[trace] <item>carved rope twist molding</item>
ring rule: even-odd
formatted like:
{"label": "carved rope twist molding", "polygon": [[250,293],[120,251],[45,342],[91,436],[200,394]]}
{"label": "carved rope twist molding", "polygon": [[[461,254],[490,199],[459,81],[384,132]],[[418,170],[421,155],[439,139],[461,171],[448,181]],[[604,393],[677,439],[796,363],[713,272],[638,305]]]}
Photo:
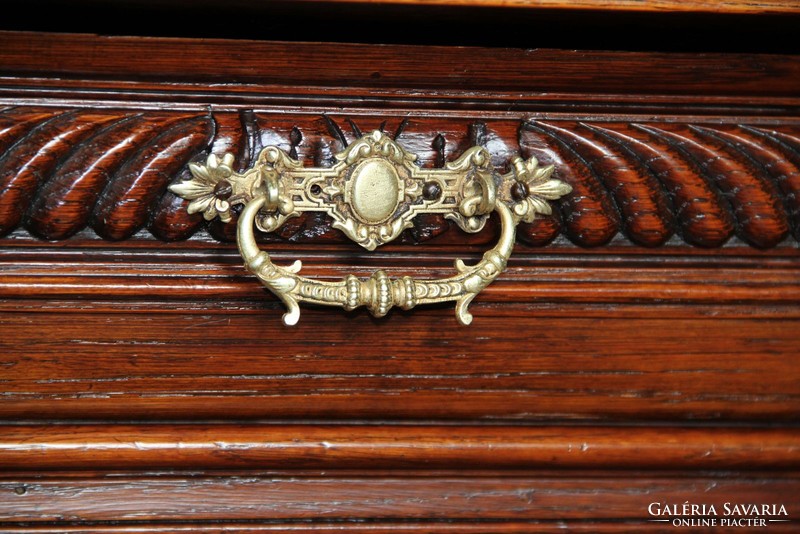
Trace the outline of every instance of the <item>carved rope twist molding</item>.
{"label": "carved rope twist molding", "polygon": [[[238,222],[237,242],[247,268],[286,305],[288,311],[283,318],[285,325],[295,325],[299,318],[299,302],[337,306],[350,310],[364,305],[375,317],[383,317],[395,305],[407,310],[419,304],[456,301],[456,317],[461,324],[468,325],[473,320],[467,309],[472,299],[504,270],[514,245],[516,225],[521,221],[532,222],[537,213],[549,212],[547,201],[557,199],[571,191],[571,186],[551,177],[554,166],[540,167],[534,157],[526,161],[518,157],[512,161],[512,172],[502,175],[490,166],[490,156],[484,148],[473,147],[443,169],[423,169],[416,165],[416,156],[379,131],[362,137],[336,156],[337,163],[329,168],[307,168],[275,146],[265,147],[253,167],[241,174],[232,171],[233,155],[227,154],[220,159],[211,154],[205,165],[190,164],[193,179],[171,186],[173,192],[191,201],[188,207],[189,212],[201,212],[206,219],[231,220],[230,210],[234,204],[246,204]],[[498,243],[474,267],[456,260],[457,276],[435,280],[416,280],[409,276],[393,279],[380,269],[363,281],[352,275],[335,282],[313,280],[298,275],[302,265],[299,260],[287,267],[277,266],[255,241],[254,227],[271,232],[303,211],[323,211],[334,220],[334,225],[362,247],[371,250],[398,237],[418,213],[442,213],[469,233],[481,230],[492,212],[498,212],[502,227]]]}
{"label": "carved rope twist molding", "polygon": [[[707,248],[746,244],[760,249],[795,243],[800,239],[800,126],[795,119],[758,119],[739,124],[676,121],[655,117],[647,122],[510,119],[488,123],[472,122],[465,133],[477,145],[485,145],[487,135],[493,139],[493,156],[515,146],[558,169],[558,177],[574,187],[553,212],[517,228],[517,240],[538,247],[562,236],[580,247],[601,247],[616,238],[643,247],[660,247],[672,242]],[[125,240],[135,235],[167,241],[183,240],[205,230],[220,241],[236,237],[218,224],[202,225],[202,218],[186,213],[186,203],[164,190],[171,181],[189,178],[188,163],[210,153],[235,152],[240,166],[262,151],[261,139],[271,138],[291,154],[326,162],[330,156],[329,134],[345,146],[362,135],[352,120],[350,132],[343,132],[330,117],[294,116],[290,132],[285,125],[272,127],[276,115],[248,110],[202,114],[154,109],[99,109],[87,107],[16,106],[0,110],[0,237],[15,232],[53,241],[79,237]],[[437,165],[442,167],[462,138],[435,134],[440,129],[454,132],[465,126],[464,120],[443,118],[409,121],[405,117],[393,133],[395,141],[408,135],[409,142],[420,142],[406,130],[422,131],[431,139]],[[303,242],[338,239],[330,230],[298,224],[281,227],[280,239]],[[415,218],[407,239],[420,242],[448,230],[440,217]],[[319,128],[327,121],[327,134]]]}

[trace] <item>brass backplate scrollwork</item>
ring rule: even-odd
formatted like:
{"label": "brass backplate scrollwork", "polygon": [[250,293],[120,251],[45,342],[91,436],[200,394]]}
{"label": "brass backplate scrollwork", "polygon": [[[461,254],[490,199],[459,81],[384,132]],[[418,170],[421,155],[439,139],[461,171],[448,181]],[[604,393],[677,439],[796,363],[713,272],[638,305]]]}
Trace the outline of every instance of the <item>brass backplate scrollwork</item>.
{"label": "brass backplate scrollwork", "polygon": [[[189,213],[202,212],[206,219],[217,217],[229,222],[231,206],[246,204],[238,222],[237,241],[246,265],[288,308],[283,321],[289,326],[299,319],[299,302],[340,306],[348,310],[364,305],[377,317],[384,316],[393,305],[406,309],[425,303],[457,301],[456,314],[461,324],[469,324],[472,318],[466,309],[472,299],[504,270],[513,247],[516,225],[521,221],[532,222],[537,213],[551,213],[548,201],[557,199],[571,191],[570,186],[552,177],[553,166],[540,167],[535,158],[513,160],[511,173],[500,174],[492,167],[489,153],[483,147],[473,147],[441,169],[423,169],[416,164],[417,157],[378,130],[357,140],[336,156],[337,163],[329,168],[306,167],[275,146],[264,148],[253,167],[243,173],[233,172],[233,155],[210,156],[205,164],[190,164],[193,179],[172,185],[170,190],[189,201]],[[419,213],[440,213],[467,232],[480,232],[492,212],[498,212],[502,226],[501,236],[497,244],[475,266],[467,266],[460,260],[455,261],[458,274],[449,278],[434,280],[418,280],[408,277],[392,279],[383,271],[378,271],[365,281],[351,275],[335,282],[312,280],[298,275],[301,265],[299,261],[288,267],[276,266],[255,242],[254,226],[265,232],[275,231],[287,220],[309,211],[325,211],[333,220],[333,225],[368,251],[396,239]]]}

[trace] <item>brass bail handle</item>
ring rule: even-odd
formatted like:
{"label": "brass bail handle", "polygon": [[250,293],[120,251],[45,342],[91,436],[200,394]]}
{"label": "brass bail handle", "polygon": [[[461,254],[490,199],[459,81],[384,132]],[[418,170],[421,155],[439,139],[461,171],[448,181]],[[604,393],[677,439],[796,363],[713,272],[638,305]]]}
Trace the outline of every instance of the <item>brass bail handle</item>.
{"label": "brass bail handle", "polygon": [[[514,158],[511,173],[501,174],[491,167],[489,154],[483,147],[473,147],[442,169],[422,169],[415,162],[417,158],[381,132],[376,131],[357,140],[336,156],[337,163],[329,168],[306,167],[275,146],[264,148],[253,167],[240,174],[232,171],[233,155],[210,156],[205,164],[190,164],[193,179],[172,185],[171,191],[190,201],[188,212],[202,212],[207,221],[216,217],[229,222],[232,205],[245,204],[237,226],[237,243],[247,269],[284,303],[288,311],[283,317],[285,325],[296,325],[300,315],[299,302],[342,307],[348,311],[364,305],[375,317],[384,317],[393,306],[409,309],[421,304],[455,301],[457,321],[466,326],[473,320],[467,308],[473,298],[505,269],[514,245],[516,226],[521,221],[532,222],[537,213],[551,213],[549,202],[569,193],[572,187],[552,177],[554,166],[540,167],[535,159]],[[254,227],[268,232],[306,211],[323,211],[333,219],[333,226],[369,251],[394,239],[421,213],[441,213],[468,233],[480,232],[492,212],[497,212],[501,223],[501,235],[496,245],[474,266],[468,266],[461,260],[455,260],[456,275],[443,279],[419,280],[406,276],[393,279],[380,269],[364,280],[352,275],[335,282],[313,280],[299,275],[301,261],[285,267],[275,265],[255,240]]]}

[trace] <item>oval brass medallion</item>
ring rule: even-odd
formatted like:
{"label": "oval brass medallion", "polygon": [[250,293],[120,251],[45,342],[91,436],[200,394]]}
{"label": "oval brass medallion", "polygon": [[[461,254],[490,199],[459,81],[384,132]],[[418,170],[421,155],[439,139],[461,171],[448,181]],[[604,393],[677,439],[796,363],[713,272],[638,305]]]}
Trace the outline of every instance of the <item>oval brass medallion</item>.
{"label": "oval brass medallion", "polygon": [[358,164],[351,174],[349,201],[356,215],[364,222],[373,224],[382,222],[392,215],[397,208],[400,189],[400,182],[398,174],[393,165],[381,159],[371,158]]}

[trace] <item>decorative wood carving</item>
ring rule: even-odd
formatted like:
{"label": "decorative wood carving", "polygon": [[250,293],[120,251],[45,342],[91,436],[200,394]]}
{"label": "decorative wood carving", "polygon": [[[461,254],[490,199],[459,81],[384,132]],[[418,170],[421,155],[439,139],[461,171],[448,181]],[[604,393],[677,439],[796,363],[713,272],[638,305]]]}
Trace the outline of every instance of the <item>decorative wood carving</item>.
{"label": "decorative wood carving", "polygon": [[[562,233],[578,246],[603,246],[619,233],[636,245],[656,248],[676,235],[691,245],[719,248],[734,236],[755,247],[771,248],[789,236],[800,237],[800,127],[790,124],[711,124],[707,123],[538,120],[477,122],[449,119],[406,119],[394,117],[358,118],[360,122],[394,128],[396,138],[421,154],[423,166],[438,166],[459,156],[472,140],[484,145],[500,162],[518,147],[526,157],[533,155],[544,165],[556,163],[557,177],[572,185],[574,191],[560,202],[560,212],[521,228],[520,238],[532,246],[547,243]],[[186,239],[202,227],[201,216],[185,214],[185,203],[166,190],[168,185],[188,178],[187,163],[204,160],[208,154],[235,153],[241,170],[266,144],[278,144],[310,165],[331,163],[331,156],[363,132],[355,119],[323,116],[292,120],[254,112],[198,114],[141,110],[95,110],[75,108],[16,107],[0,111],[0,232],[7,234],[21,225],[38,238],[63,240],[90,226],[103,239],[127,239],[146,227],[151,235],[163,240]],[[300,242],[343,241],[325,217],[315,214],[293,222],[279,233],[282,238]],[[417,219],[405,242],[423,242],[447,231],[450,225],[439,216],[431,215]],[[230,231],[212,223],[211,234],[218,239],[230,239]]]}

